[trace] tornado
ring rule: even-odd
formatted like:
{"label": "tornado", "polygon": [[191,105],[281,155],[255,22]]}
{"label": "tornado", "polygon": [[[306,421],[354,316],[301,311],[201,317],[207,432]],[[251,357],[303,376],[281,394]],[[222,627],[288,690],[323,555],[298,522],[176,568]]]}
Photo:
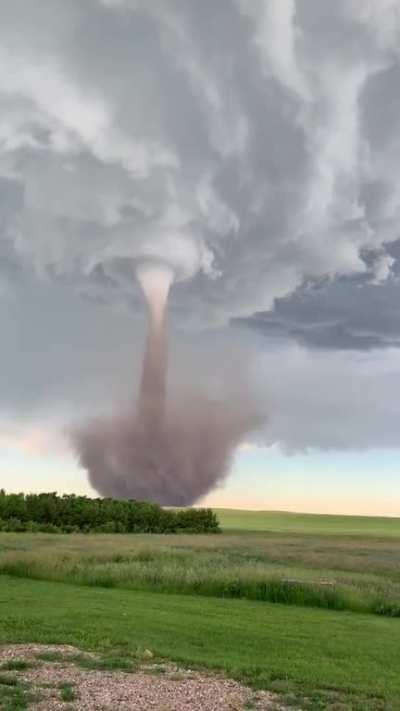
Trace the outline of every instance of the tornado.
{"label": "tornado", "polygon": [[145,298],[148,315],[148,327],[138,403],[138,423],[145,431],[149,428],[154,431],[162,429],[165,413],[167,377],[167,359],[168,355],[167,340],[166,307],[169,290],[173,279],[173,272],[167,266],[157,266],[144,264],[137,268],[136,275]]}
{"label": "tornado", "polygon": [[81,465],[87,472],[92,486],[101,496],[153,501],[165,506],[184,506],[191,505],[221,483],[228,474],[234,452],[247,435],[259,426],[262,420],[251,406],[245,393],[239,398],[235,382],[235,396],[223,401],[211,395],[197,392],[195,388],[185,394],[168,391],[168,347],[167,306],[169,290],[174,280],[174,270],[167,265],[145,261],[136,267],[135,274],[143,294],[147,312],[147,330],[140,384],[135,405],[118,414],[95,418],[72,429],[72,441]]}

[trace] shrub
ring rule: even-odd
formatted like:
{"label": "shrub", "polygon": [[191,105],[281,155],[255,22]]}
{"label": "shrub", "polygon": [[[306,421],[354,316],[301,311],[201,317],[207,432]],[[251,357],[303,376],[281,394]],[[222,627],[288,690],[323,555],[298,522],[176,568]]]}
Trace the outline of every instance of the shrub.
{"label": "shrub", "polygon": [[164,509],[155,503],[132,500],[104,499],[93,499],[83,496],[68,495],[58,496],[55,492],[36,494],[6,494],[5,490],[0,490],[0,530],[18,532],[70,533],[75,532],[88,533],[92,532],[105,533],[170,533],[183,531],[195,533],[219,532],[219,525],[215,513],[209,509],[182,509],[178,510]]}
{"label": "shrub", "polygon": [[27,524],[19,519],[11,516],[8,520],[6,518],[3,524],[3,530],[10,532],[25,532],[27,529]]}

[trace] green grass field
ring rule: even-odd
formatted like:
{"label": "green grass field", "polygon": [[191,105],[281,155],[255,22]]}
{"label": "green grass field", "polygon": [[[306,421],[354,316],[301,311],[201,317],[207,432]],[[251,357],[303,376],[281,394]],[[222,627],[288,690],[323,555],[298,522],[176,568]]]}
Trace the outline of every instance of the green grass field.
{"label": "green grass field", "polygon": [[1,610],[0,627],[0,642],[31,641],[49,643],[67,643],[109,654],[134,656],[139,648],[150,648],[154,653],[187,665],[200,665],[221,669],[254,685],[292,693],[298,699],[299,695],[314,696],[315,700],[346,699],[356,708],[399,708],[396,704],[400,696],[400,677],[398,673],[398,661],[400,653],[400,621],[366,616],[242,601],[220,600],[148,592],[96,589],[47,582],[20,580],[4,577],[2,583],[0,597]]}
{"label": "green grass field", "polygon": [[[254,685],[279,691],[286,702],[295,702],[303,708],[360,709],[400,709],[400,618],[400,543],[397,538],[400,520],[333,517],[261,512],[218,512],[225,531],[220,535],[98,535],[0,534],[0,641],[66,642],[109,655],[130,656],[143,647],[183,664],[219,668]],[[345,520],[341,531],[338,518]]]}
{"label": "green grass field", "polygon": [[285,532],[321,535],[327,534],[334,535],[389,537],[400,538],[400,518],[356,516],[307,514],[269,511],[254,511],[227,509],[215,509],[222,526],[224,530],[236,530]]}

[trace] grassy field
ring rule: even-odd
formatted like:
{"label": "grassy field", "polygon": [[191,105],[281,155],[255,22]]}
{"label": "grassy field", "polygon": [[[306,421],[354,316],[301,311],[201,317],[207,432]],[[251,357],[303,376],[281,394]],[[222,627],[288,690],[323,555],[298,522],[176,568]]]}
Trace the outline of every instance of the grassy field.
{"label": "grassy field", "polygon": [[215,509],[218,517],[224,530],[271,531],[276,532],[307,533],[317,535],[329,534],[330,535],[367,536],[400,538],[400,518],[356,516],[307,514],[269,511],[254,511],[227,509]]}
{"label": "grassy field", "polygon": [[65,643],[120,656],[135,656],[138,650],[148,648],[157,654],[187,665],[198,665],[225,670],[228,674],[257,686],[275,689],[294,701],[305,696],[313,698],[313,708],[327,708],[330,703],[346,700],[349,708],[365,709],[400,708],[400,676],[398,672],[398,660],[400,656],[400,621],[368,616],[242,601],[210,599],[192,596],[88,588],[48,582],[21,580],[3,577],[0,593],[0,642],[31,641],[47,643]]}
{"label": "grassy field", "polygon": [[15,576],[96,586],[248,599],[375,613],[400,617],[400,544],[391,536],[385,538],[337,536],[263,532],[228,532],[218,536],[166,535],[83,535],[19,534],[3,533],[0,537],[0,572]]}
{"label": "grassy field", "polygon": [[98,535],[0,534],[0,641],[66,642],[112,654],[132,655],[141,645],[178,662],[219,668],[252,684],[281,691],[287,701],[303,699],[303,708],[362,709],[400,709],[400,618],[400,564],[400,545],[396,535],[398,520],[346,518],[341,534],[337,518],[258,512],[218,512],[225,531],[220,535]]}

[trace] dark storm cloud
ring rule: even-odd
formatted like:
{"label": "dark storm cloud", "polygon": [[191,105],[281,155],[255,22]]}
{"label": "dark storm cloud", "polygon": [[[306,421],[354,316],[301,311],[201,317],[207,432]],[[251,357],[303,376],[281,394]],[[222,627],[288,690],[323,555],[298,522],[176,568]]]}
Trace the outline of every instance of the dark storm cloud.
{"label": "dark storm cloud", "polygon": [[[397,260],[392,266],[392,277],[383,283],[369,283],[369,278],[349,277],[316,284],[312,282],[304,285],[288,297],[276,300],[272,311],[254,314],[250,319],[237,319],[236,323],[251,327],[268,337],[286,339],[291,339],[307,347],[334,350],[368,350],[395,347],[400,346],[400,291],[399,266]],[[398,246],[396,242],[393,246],[392,255],[397,252]]]}

